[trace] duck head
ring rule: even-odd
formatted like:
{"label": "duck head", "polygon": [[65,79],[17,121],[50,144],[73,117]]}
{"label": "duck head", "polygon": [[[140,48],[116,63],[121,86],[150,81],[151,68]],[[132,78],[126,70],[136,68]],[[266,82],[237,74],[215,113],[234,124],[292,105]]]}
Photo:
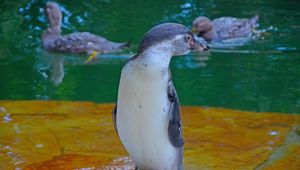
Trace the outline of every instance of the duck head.
{"label": "duck head", "polygon": [[49,23],[49,27],[53,33],[61,33],[61,28],[62,14],[60,9],[58,5],[59,4],[57,4],[53,2],[47,2],[46,6],[45,7],[45,11],[46,15],[48,18]]}
{"label": "duck head", "polygon": [[206,17],[200,16],[201,17],[197,17],[193,22],[192,27],[192,31],[195,33],[199,36],[203,37],[205,40],[210,41],[214,38],[213,35],[213,26],[210,20]]}
{"label": "duck head", "polygon": [[184,55],[188,53],[192,50],[203,51],[208,50],[209,48],[206,42],[202,39],[195,37],[189,29],[184,26],[180,24],[174,23],[165,23],[156,26],[149,30],[144,36],[139,46],[138,54],[140,54],[148,51],[160,53],[164,53],[172,57],[173,56]]}

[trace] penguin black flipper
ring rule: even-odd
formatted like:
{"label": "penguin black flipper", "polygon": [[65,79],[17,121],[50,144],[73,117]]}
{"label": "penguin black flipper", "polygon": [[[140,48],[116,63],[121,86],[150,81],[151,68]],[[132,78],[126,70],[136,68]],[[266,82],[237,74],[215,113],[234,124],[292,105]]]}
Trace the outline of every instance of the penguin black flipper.
{"label": "penguin black flipper", "polygon": [[117,114],[117,104],[116,104],[112,112],[112,118],[114,127],[116,132],[118,133],[117,125],[116,121],[117,117],[116,118]]}
{"label": "penguin black flipper", "polygon": [[177,148],[181,147],[184,145],[184,141],[182,135],[182,128],[181,124],[180,111],[178,98],[174,87],[172,81],[173,80],[170,80],[168,86],[168,98],[170,103],[169,114],[169,118],[168,133],[169,139],[172,145]]}

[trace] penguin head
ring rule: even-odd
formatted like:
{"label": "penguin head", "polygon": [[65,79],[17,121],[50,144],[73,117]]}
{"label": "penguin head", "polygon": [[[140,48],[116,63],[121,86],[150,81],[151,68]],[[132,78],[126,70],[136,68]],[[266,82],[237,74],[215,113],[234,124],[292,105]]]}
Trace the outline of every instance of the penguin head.
{"label": "penguin head", "polygon": [[173,56],[182,55],[184,55],[188,53],[192,50],[203,51],[210,49],[209,48],[206,42],[202,39],[200,39],[194,36],[190,30],[181,24],[175,23],[165,23],[156,26],[149,30],[144,36],[139,46],[138,54],[151,48],[152,47],[159,47],[162,51],[167,50],[172,52]]}

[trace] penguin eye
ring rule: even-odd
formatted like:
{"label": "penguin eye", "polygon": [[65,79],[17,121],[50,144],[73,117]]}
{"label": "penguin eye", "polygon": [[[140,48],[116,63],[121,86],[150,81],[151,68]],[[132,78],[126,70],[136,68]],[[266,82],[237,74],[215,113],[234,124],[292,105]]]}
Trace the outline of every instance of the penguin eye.
{"label": "penguin eye", "polygon": [[186,40],[189,41],[191,40],[191,36],[190,35],[186,35]]}

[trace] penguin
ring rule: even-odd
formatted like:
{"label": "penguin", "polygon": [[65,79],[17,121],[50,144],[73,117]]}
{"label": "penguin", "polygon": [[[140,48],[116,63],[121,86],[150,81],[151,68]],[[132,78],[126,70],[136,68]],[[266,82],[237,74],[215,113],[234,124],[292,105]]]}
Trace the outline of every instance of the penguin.
{"label": "penguin", "polygon": [[184,141],[182,135],[182,126],[181,122],[179,101],[172,80],[169,64],[173,56],[176,56],[188,54],[191,50],[204,51],[209,49],[207,43],[202,40],[200,41],[195,37],[189,29],[182,25],[177,23],[163,23],[152,28],[145,34],[139,46],[137,54],[130,59],[123,67],[119,84],[117,103],[113,112],[113,120],[114,126],[122,143],[130,156],[135,161],[136,169],[143,170],[180,170],[184,168],[182,166]]}

